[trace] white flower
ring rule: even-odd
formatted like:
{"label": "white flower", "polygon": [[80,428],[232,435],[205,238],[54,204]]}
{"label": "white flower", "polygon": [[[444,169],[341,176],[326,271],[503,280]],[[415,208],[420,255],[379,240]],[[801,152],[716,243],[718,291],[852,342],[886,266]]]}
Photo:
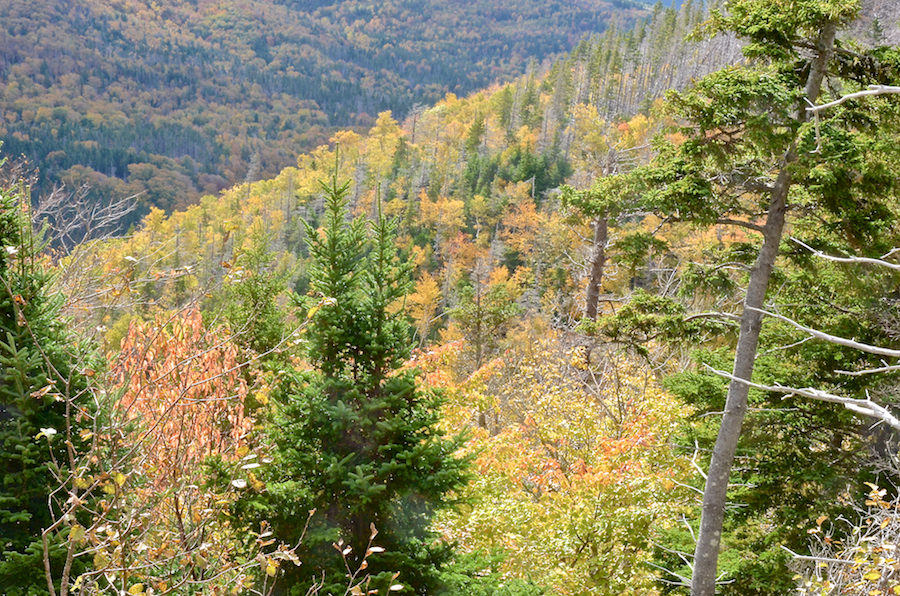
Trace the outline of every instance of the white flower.
{"label": "white flower", "polygon": [[15,255],[18,253],[18,249],[16,247],[12,246],[5,246],[4,248],[6,251],[10,256]]}
{"label": "white flower", "polygon": [[39,433],[35,436],[36,440],[42,437],[47,437],[48,440],[52,440],[55,434],[57,434],[57,430],[53,428],[41,428]]}

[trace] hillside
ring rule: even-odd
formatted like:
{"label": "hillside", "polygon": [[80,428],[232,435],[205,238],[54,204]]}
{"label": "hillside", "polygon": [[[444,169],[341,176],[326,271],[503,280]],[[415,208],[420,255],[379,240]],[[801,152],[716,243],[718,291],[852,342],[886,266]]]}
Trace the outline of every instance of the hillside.
{"label": "hillside", "polygon": [[[866,12],[847,36],[856,6],[845,0],[728,0],[735,13],[719,18],[725,36],[686,40],[707,15],[704,3],[687,0],[676,10],[657,3],[635,27],[615,26],[579,41],[571,52],[470,94],[450,94],[405,114],[379,111],[368,127],[321,128],[328,139],[271,176],[258,171],[195,202],[170,185],[171,162],[133,163],[131,185],[175,197],[170,209],[152,208],[121,237],[109,237],[89,212],[58,211],[47,233],[67,235],[48,252],[32,231],[41,219],[8,162],[0,171],[0,471],[0,533],[11,536],[0,564],[0,585],[13,585],[10,596],[59,592],[177,595],[184,586],[211,594],[380,594],[454,596],[684,596],[693,583],[706,596],[900,593],[896,540],[900,527],[896,446],[898,380],[900,196],[900,93],[845,95],[900,81],[900,48],[866,48],[897,33]],[[723,513],[707,541],[709,511]],[[723,498],[707,508],[706,496],[721,489]]]}
{"label": "hillside", "polygon": [[73,189],[86,182],[105,197],[144,192],[142,202],[169,210],[195,202],[201,194],[215,192],[244,179],[268,178],[295,161],[296,155],[326,141],[335,127],[369,127],[381,110],[403,115],[417,105],[432,105],[447,93],[466,94],[497,81],[508,81],[524,73],[528,65],[570,50],[582,37],[603,31],[612,22],[628,24],[647,11],[629,0],[439,2],[432,0],[403,0],[386,3],[252,0],[149,1],[139,0],[11,0],[0,7],[0,137],[5,155],[26,155],[40,171],[39,192],[46,192],[50,183],[65,182]]}
{"label": "hillside", "polygon": [[[544,69],[463,97],[452,94],[401,119],[384,110],[365,134],[345,128],[270,178],[246,182],[202,198],[199,204],[169,213],[157,207],[126,240],[111,242],[101,261],[116,271],[129,270],[134,279],[154,279],[139,295],[174,309],[196,289],[223,281],[221,264],[238,261],[257,225],[278,262],[292,263],[290,281],[302,294],[309,280],[305,272],[304,221],[316,224],[321,216],[320,181],[328,178],[336,158],[340,156],[340,178],[352,181],[350,207],[354,214],[373,216],[378,195],[387,213],[401,218],[399,233],[405,256],[416,261],[417,274],[434,276],[441,288],[441,312],[457,306],[456,284],[480,256],[507,267],[512,275],[532,280],[532,301],[541,295],[549,302],[531,305],[547,315],[576,320],[582,306],[570,293],[585,282],[580,263],[560,263],[561,252],[581,253],[578,236],[531,241],[550,246],[507,245],[510,230],[526,226],[535,235],[544,220],[552,231],[566,225],[560,210],[558,189],[564,182],[585,189],[609,167],[624,169],[648,156],[650,138],[670,122],[660,110],[660,98],[668,90],[741,58],[739,43],[729,35],[701,42],[684,41],[685,36],[706,14],[702,7],[688,1],[679,11],[657,7],[646,21],[631,29],[614,28],[586,40]],[[115,328],[117,316],[134,314],[116,307],[102,323]],[[424,343],[435,338],[441,324],[432,324],[420,339]],[[528,277],[549,266],[557,268],[552,276]],[[174,251],[165,248],[175,235],[179,238]],[[621,153],[614,165],[609,163],[610,151]],[[159,267],[167,274],[154,278]]]}

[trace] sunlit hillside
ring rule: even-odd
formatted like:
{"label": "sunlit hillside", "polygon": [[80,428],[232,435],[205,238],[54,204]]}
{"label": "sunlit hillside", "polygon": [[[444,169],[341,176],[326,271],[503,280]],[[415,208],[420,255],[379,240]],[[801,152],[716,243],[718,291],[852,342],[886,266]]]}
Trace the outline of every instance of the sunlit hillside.
{"label": "sunlit hillside", "polygon": [[[64,144],[90,128],[151,145],[160,130],[181,149],[204,146],[197,130],[230,144],[218,158],[229,176],[203,170],[198,159],[146,153],[123,180],[86,166],[59,167],[74,187],[41,194],[28,163],[9,158],[0,169],[0,583],[6,596],[82,595],[423,596],[760,596],[900,593],[897,436],[898,248],[900,233],[900,48],[881,44],[898,30],[880,23],[886,4],[872,1],[860,15],[849,0],[730,0],[726,7],[683,1],[679,8],[616,6],[644,17],[554,46],[547,59],[518,69],[514,53],[558,35],[569,13],[522,5],[522,22],[487,3],[431,5],[308,2],[234,5],[199,3],[102,5],[60,4],[46,7],[47,52],[95,66],[83,76],[55,75],[51,61],[19,60],[4,93],[16,98],[2,125]],[[319,60],[322,90],[340,79],[347,126],[335,126],[324,104],[267,103],[290,69],[292,36],[310,34],[301,54]],[[510,62],[481,61],[490,82],[458,69],[458,89],[429,87],[434,67],[399,59],[448,36],[461,50],[442,54],[447,69],[479,52]],[[514,45],[497,49],[467,20],[483,13]],[[62,52],[71,22],[100,37],[70,55]],[[432,99],[391,111],[392,96],[415,102],[412,71]],[[335,35],[344,40],[340,57],[313,43]],[[6,40],[27,35],[19,21],[6,27]],[[124,78],[101,70],[106,63],[132,68]],[[389,41],[401,25],[414,33],[406,43]],[[243,48],[226,61],[219,51],[233,41]],[[522,25],[546,28],[531,38],[517,36]],[[316,123],[301,140],[294,118]],[[576,16],[596,5],[566,5]],[[59,105],[39,104],[48,90]]]}

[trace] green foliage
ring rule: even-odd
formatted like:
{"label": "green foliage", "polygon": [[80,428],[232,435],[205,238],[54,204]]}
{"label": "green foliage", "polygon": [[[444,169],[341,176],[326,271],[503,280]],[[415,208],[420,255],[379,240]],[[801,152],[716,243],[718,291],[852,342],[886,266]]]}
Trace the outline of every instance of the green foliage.
{"label": "green foliage", "polygon": [[[832,99],[825,90],[851,91],[872,80],[827,78],[820,93],[813,71],[833,73],[835,61],[819,47],[830,63],[819,70],[805,52],[826,38],[827,23],[845,24],[855,17],[859,4],[851,0],[802,0],[790,3],[747,0],[730,3],[727,16],[713,14],[712,30],[733,32],[748,42],[744,49],[750,63],[714,72],[686,91],[668,93],[667,109],[679,124],[657,142],[655,159],[616,181],[600,180],[594,189],[595,203],[635,205],[670,221],[686,222],[697,229],[728,224],[748,236],[726,249],[703,250],[705,262],[687,268],[682,292],[696,302],[730,303],[737,288],[749,284],[757,290],[752,306],[762,306],[767,287],[780,290],[769,297],[818,329],[829,328],[836,318],[822,315],[853,294],[834,285],[827,298],[809,288],[816,274],[797,275],[771,253],[758,261],[761,234],[770,247],[778,248],[786,213],[791,235],[812,236],[836,249],[874,255],[895,244],[896,182],[886,175],[897,162],[893,142],[882,146],[878,138],[896,138],[896,101],[893,120],[886,117],[888,109],[877,101],[863,113],[859,104],[823,112],[814,123],[808,122],[806,96],[820,103]],[[802,550],[805,539],[799,527],[810,511],[833,507],[846,484],[856,480],[865,459],[858,456],[868,441],[851,415],[814,403],[751,391],[735,460],[728,500],[744,505],[729,512],[722,532],[720,572],[735,580],[720,587],[727,594],[781,594],[792,586],[779,543]],[[757,347],[755,313],[741,315],[744,360],[734,366],[754,371],[754,380],[771,385],[828,387],[835,382],[851,393],[853,383],[836,379],[833,371],[847,364],[839,349],[803,344],[797,334],[767,320]],[[698,420],[687,430],[683,444],[699,446],[698,456],[712,451],[724,398],[723,383],[703,372],[680,376],[671,387],[698,410]],[[607,333],[629,332],[651,338],[679,339],[679,324],[660,317],[660,331],[649,333],[656,321],[633,308],[612,318],[624,322]],[[731,455],[721,451],[719,459],[731,467]],[[718,342],[731,344],[734,335],[719,335]],[[666,555],[664,567],[673,565],[677,558]],[[791,279],[802,279],[795,290],[789,290]],[[726,357],[717,369],[731,371]]]}
{"label": "green foliage", "polygon": [[[872,457],[887,450],[888,433],[861,422],[848,411],[829,404],[753,390],[738,452],[739,464],[732,477],[731,501],[741,504],[725,522],[721,569],[735,579],[735,588],[722,588],[725,593],[746,594],[786,593],[793,585],[783,545],[798,553],[808,550],[807,524],[816,514],[836,518],[849,515],[853,493],[847,494],[847,486],[875,480],[869,466]],[[783,312],[800,322],[835,335],[852,336],[863,343],[887,344],[895,319],[889,299],[879,298],[896,286],[896,276],[886,273],[860,276],[852,266],[829,265],[807,260],[804,267],[786,271],[782,286]],[[842,395],[862,397],[884,392],[884,379],[873,385],[871,377],[852,377],[835,371],[850,371],[881,366],[879,360],[847,348],[809,339],[790,325],[768,320],[762,338],[754,376],[758,383],[827,388]],[[695,408],[698,415],[677,441],[691,453],[694,445],[700,447],[699,461],[715,441],[716,423],[709,413],[723,411],[727,381],[709,370],[729,370],[732,356],[728,348],[696,352],[697,370],[670,376],[664,381],[667,388]],[[693,541],[684,528],[673,528],[662,543],[669,549],[689,551]],[[660,565],[683,575],[689,572],[676,556],[660,551]]]}
{"label": "green foliage", "polygon": [[623,236],[622,240],[616,241],[616,252],[615,261],[625,266],[632,277],[641,269],[653,254],[664,254],[668,248],[668,243],[648,232],[636,232]]}
{"label": "green foliage", "polygon": [[[44,569],[41,533],[53,523],[48,503],[50,493],[58,488],[57,477],[66,477],[66,439],[77,442],[77,428],[67,414],[73,415],[87,382],[75,364],[88,365],[80,344],[72,338],[59,315],[63,297],[52,290],[53,280],[39,254],[43,247],[39,237],[33,233],[28,215],[28,195],[23,186],[0,188],[0,538],[0,584],[8,596],[38,595],[48,593]],[[59,543],[62,534],[50,533],[49,544],[51,565],[61,567],[65,552]]]}
{"label": "green foliage", "polygon": [[782,2],[769,2],[765,0],[751,0],[737,3],[729,7],[729,14],[724,17],[720,14],[715,15],[713,30],[733,31],[750,42],[744,49],[745,55],[751,58],[762,58],[787,61],[796,55],[796,46],[810,36],[814,35],[825,20],[834,21],[841,25],[845,25],[853,21],[859,12],[860,0],[805,0],[791,4],[788,11]]}
{"label": "green foliage", "polygon": [[308,356],[316,371],[283,373],[273,394],[278,406],[269,432],[275,445],[275,470],[272,475],[264,508],[277,536],[289,542],[299,540],[306,510],[317,510],[300,554],[304,566],[284,577],[291,592],[304,593],[312,575],[325,574],[324,594],[343,593],[346,586],[345,571],[331,544],[340,537],[352,550],[346,558],[358,566],[370,536],[370,523],[380,531],[376,543],[386,551],[369,557],[367,572],[373,577],[373,586],[382,588],[396,571],[405,594],[430,594],[439,584],[439,569],[450,557],[449,545],[438,543],[428,528],[432,513],[449,504],[448,493],[463,485],[465,462],[454,455],[460,442],[445,439],[436,427],[441,395],[419,389],[415,371],[399,370],[411,350],[406,322],[390,308],[409,291],[408,269],[395,264],[394,225],[381,215],[368,234],[364,220],[345,221],[348,185],[338,186],[337,175],[326,189],[326,212],[322,231],[308,230],[312,257],[310,298],[306,304],[310,325],[307,332]]}
{"label": "green foliage", "polygon": [[500,554],[486,555],[475,553],[458,555],[453,563],[445,567],[441,574],[442,592],[449,595],[484,596],[540,596],[547,594],[546,590],[527,580],[505,578],[499,571],[503,558]]}
{"label": "green foliage", "polygon": [[257,354],[269,353],[279,347],[286,338],[287,331],[283,312],[276,301],[285,289],[288,274],[276,265],[276,256],[270,250],[271,234],[266,231],[262,222],[256,221],[250,230],[248,246],[236,257],[234,265],[228,275],[230,283],[223,296],[226,306],[225,315],[239,342]]}
{"label": "green foliage", "polygon": [[634,291],[626,303],[613,314],[602,316],[595,322],[587,320],[582,321],[578,329],[583,333],[599,336],[609,341],[625,344],[646,354],[646,343],[657,340],[672,344],[677,343],[688,345],[697,343],[709,333],[723,333],[728,327],[715,317],[686,317],[684,304],[671,298],[655,295],[641,289]]}
{"label": "green foliage", "polygon": [[[355,189],[332,182],[324,214],[314,185],[335,154],[323,146],[272,180],[261,180],[304,143],[305,126],[313,122],[308,139],[326,139],[324,112],[295,106],[290,99],[231,123],[229,110],[178,111],[160,131],[193,147],[204,145],[183,130],[213,131],[230,145],[214,161],[250,183],[168,218],[155,211],[127,242],[115,244],[103,266],[125,280],[114,288],[164,302],[225,277],[227,290],[209,302],[224,303],[230,324],[256,353],[268,350],[284,338],[286,325],[275,298],[282,292],[282,246],[304,259],[300,319],[307,323],[305,360],[284,353],[265,370],[275,376],[259,399],[274,408],[266,427],[275,462],[261,482],[253,476],[240,507],[247,519],[271,519],[278,537],[296,544],[310,509],[317,509],[301,555],[303,566],[284,565],[285,592],[301,593],[324,570],[328,592],[344,593],[346,570],[330,543],[343,538],[351,565],[360,563],[373,522],[380,530],[368,569],[380,589],[396,570],[409,593],[530,594],[539,591],[526,582],[499,582],[496,562],[464,558],[449,565],[449,549],[427,530],[431,514],[444,505],[462,477],[455,446],[434,430],[442,396],[418,389],[418,377],[398,367],[409,355],[409,332],[401,314],[409,273],[394,261],[394,231],[385,219],[348,221],[347,211],[371,214],[380,209],[374,183],[384,188],[384,212],[403,217],[398,240],[418,279],[433,279],[434,311],[423,317],[437,329],[447,317],[476,352],[476,365],[521,340],[520,334],[501,341],[523,311],[564,322],[577,308],[573,295],[582,275],[584,217],[609,217],[617,229],[607,258],[622,265],[605,290],[622,287],[650,261],[665,258],[663,267],[680,267],[679,293],[638,292],[579,330],[657,356],[660,341],[715,347],[699,360],[727,370],[734,327],[694,312],[732,308],[760,245],[750,232],[694,250],[695,236],[660,239],[656,215],[702,228],[724,217],[753,224],[765,209],[764,195],[788,144],[798,145],[792,233],[823,251],[840,252],[858,246],[878,255],[895,243],[890,216],[895,207],[880,196],[893,189],[899,143],[886,130],[897,112],[889,97],[849,103],[822,116],[819,132],[792,119],[805,73],[798,60],[724,71],[671,98],[670,112],[680,123],[657,142],[658,160],[633,175],[605,177],[588,191],[563,190],[563,203],[582,219],[567,227],[552,191],[574,167],[581,181],[595,179],[610,148],[642,145],[660,119],[650,100],[675,81],[669,73],[696,69],[676,66],[681,34],[703,11],[687,1],[679,13],[660,6],[640,29],[594,37],[550,70],[462,100],[452,97],[370,137],[343,131],[341,177],[356,177]],[[474,404],[490,424],[502,405],[530,396],[547,411],[541,432],[524,426],[527,440],[559,435],[523,454],[521,436],[510,434],[498,467],[523,456],[527,476],[511,474],[504,486],[475,487],[476,498],[497,496],[506,508],[486,508],[479,522],[503,528],[508,541],[540,563],[504,562],[505,568],[539,569],[577,592],[587,584],[614,593],[650,591],[653,571],[640,565],[660,529],[674,533],[670,546],[689,551],[690,535],[678,534],[672,497],[659,486],[624,485],[606,453],[590,463],[603,473],[602,482],[562,494],[551,466],[572,467],[559,452],[597,438],[586,415],[563,417],[582,381],[600,371],[579,369],[574,355],[575,369],[558,379],[546,374],[516,377],[502,393],[460,390],[459,416],[470,424]],[[733,592],[788,591],[779,542],[802,545],[804,514],[832,496],[864,458],[843,451],[860,449],[870,440],[847,414],[756,392],[739,458],[743,465],[734,499],[748,506],[730,522],[722,569],[737,580]],[[778,299],[799,318],[851,336],[876,335],[881,303],[862,295],[891,297],[891,283],[869,284],[812,265],[807,253],[786,242]],[[867,364],[841,350],[807,344],[780,350],[803,339],[789,328],[768,325],[758,373],[771,382],[822,382],[860,394],[866,383],[838,378],[832,371]],[[191,199],[183,184],[213,183],[196,160],[166,161],[149,155],[145,164],[113,163],[168,206]],[[723,380],[701,369],[669,380],[673,391],[697,408],[699,417],[682,431],[683,444],[708,449],[714,440],[713,413],[723,410]],[[884,51],[856,60],[845,56],[833,69],[850,77],[849,90],[868,72],[891,82],[897,57]],[[231,88],[224,77],[208,83],[206,96],[240,105],[269,106],[268,83]],[[210,15],[212,36],[253,37],[253,31],[232,27],[238,14]],[[376,12],[352,2],[331,6],[316,2],[324,32],[343,11]],[[341,25],[351,47],[378,36],[354,19]],[[261,154],[261,171],[248,171],[254,136],[283,149]],[[585,412],[599,413],[598,401],[630,394],[603,390],[584,398]],[[62,113],[41,115],[40,142],[47,143]],[[409,91],[389,75],[368,84],[373,98],[390,86]],[[335,93],[326,75],[318,92],[344,103],[351,94]],[[620,118],[640,102],[650,118]],[[252,54],[279,53],[268,42],[252,45]],[[77,137],[67,126],[56,126],[62,144]],[[831,304],[840,304],[854,316],[831,317]],[[511,269],[508,282],[495,266],[502,257]],[[331,72],[351,78],[358,72],[352,65]],[[111,135],[131,127],[131,120],[105,129]],[[468,360],[453,372],[465,378],[472,369]],[[665,501],[665,517],[646,515]],[[263,79],[280,77],[257,62]],[[546,479],[536,499],[532,478]],[[623,169],[641,160],[628,152]],[[591,480],[586,468],[568,477]],[[645,437],[669,436],[652,426]],[[855,316],[869,317],[860,332]],[[346,114],[362,125],[370,117]]]}

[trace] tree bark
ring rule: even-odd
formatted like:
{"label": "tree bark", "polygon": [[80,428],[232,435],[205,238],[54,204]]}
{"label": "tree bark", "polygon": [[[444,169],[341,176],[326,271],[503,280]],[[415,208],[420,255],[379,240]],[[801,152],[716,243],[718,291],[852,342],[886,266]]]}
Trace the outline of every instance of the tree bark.
{"label": "tree bark", "polygon": [[[751,274],[744,305],[731,382],[729,386],[722,422],[711,458],[704,494],[700,529],[694,556],[691,591],[691,596],[714,596],[717,577],[717,564],[721,541],[728,483],[748,403],[749,386],[743,382],[751,380],[760,334],[765,296],[779,251],[788,203],[788,195],[792,182],[789,166],[797,160],[796,148],[792,146],[787,152],[771,193],[767,218],[763,231],[763,244]],[[819,33],[816,45],[817,53],[810,66],[810,72],[805,89],[806,97],[813,103],[817,98],[832,55],[837,23],[825,22]],[[805,105],[800,105],[795,118],[801,122],[807,119]]]}
{"label": "tree bark", "polygon": [[597,317],[598,305],[605,264],[605,248],[608,238],[608,217],[604,216],[598,219],[595,226],[591,264],[591,270],[589,282],[586,293],[586,308],[585,312],[587,317],[592,320],[596,320]]}

